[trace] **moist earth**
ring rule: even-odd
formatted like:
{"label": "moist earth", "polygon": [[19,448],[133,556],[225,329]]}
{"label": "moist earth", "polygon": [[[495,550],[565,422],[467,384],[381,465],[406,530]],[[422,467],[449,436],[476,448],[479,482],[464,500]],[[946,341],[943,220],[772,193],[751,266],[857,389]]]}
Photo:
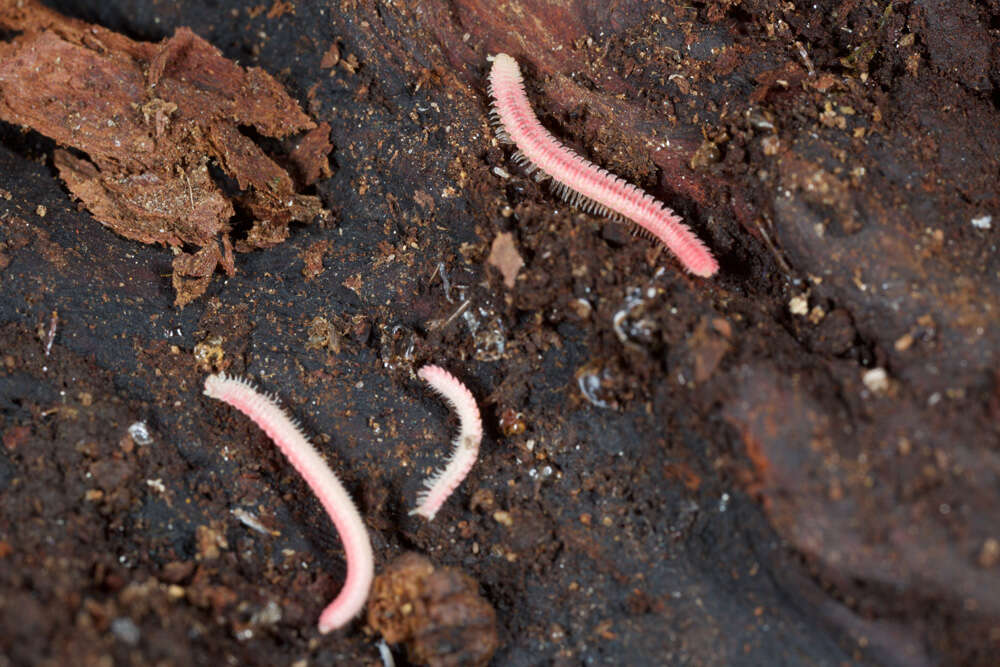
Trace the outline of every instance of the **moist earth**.
{"label": "moist earth", "polygon": [[[161,43],[188,29],[231,61],[269,73],[316,123],[329,125],[331,173],[300,189],[331,213],[310,224],[289,220],[283,243],[234,256],[234,275],[216,274],[184,309],[174,306],[174,251],[117,235],[79,205],[59,178],[58,155],[87,158],[57,136],[0,123],[0,665],[380,664],[379,635],[363,621],[323,637],[315,621],[344,581],[344,561],[335,532],[308,489],[254,424],[199,391],[208,372],[239,373],[279,396],[345,482],[368,524],[380,573],[405,552],[419,553],[495,610],[497,647],[491,664],[992,665],[1000,635],[1000,330],[995,325],[1000,304],[1000,4],[997,0],[608,2],[429,0],[297,2],[62,0],[45,6],[139,42]],[[722,270],[710,281],[687,276],[669,254],[630,228],[576,211],[514,165],[488,123],[487,56],[502,51],[518,59],[538,118],[565,144],[672,206],[718,256]],[[412,373],[424,363],[440,364],[465,382],[479,399],[486,429],[478,464],[432,523],[409,514],[426,475],[443,463],[456,423]],[[254,219],[234,217],[233,241],[252,237]],[[270,155],[269,138],[240,131]]]}

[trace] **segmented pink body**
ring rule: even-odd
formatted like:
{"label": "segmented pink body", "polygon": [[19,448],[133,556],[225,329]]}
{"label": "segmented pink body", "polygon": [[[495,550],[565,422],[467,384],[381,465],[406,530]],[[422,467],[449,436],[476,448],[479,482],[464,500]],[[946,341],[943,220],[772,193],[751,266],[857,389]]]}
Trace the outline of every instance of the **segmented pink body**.
{"label": "segmented pink body", "polygon": [[622,179],[595,165],[565,146],[543,127],[531,109],[517,62],[510,55],[498,54],[494,58],[490,76],[490,95],[494,98],[493,119],[499,123],[498,134],[501,139],[515,144],[519,150],[514,158],[532,173],[536,168],[555,181],[555,191],[576,205],[582,205],[586,210],[631,220],[661,241],[691,273],[701,277],[710,277],[718,271],[718,263],[705,245],[676,214],[660,202]]}
{"label": "segmented pink body", "polygon": [[457,414],[460,425],[459,433],[453,443],[454,450],[446,467],[430,477],[425,482],[426,489],[418,496],[419,506],[410,512],[432,520],[445,501],[464,479],[476,461],[483,432],[480,414],[476,401],[467,387],[447,371],[435,365],[427,365],[418,370],[418,376],[445,399]]}
{"label": "segmented pink body", "polygon": [[359,613],[367,600],[374,573],[374,558],[367,531],[361,517],[346,490],[324,460],[275,400],[260,393],[246,380],[220,374],[206,377],[204,389],[205,395],[229,404],[254,421],[273,441],[311,488],[334,523],[344,547],[347,566],[347,576],[341,592],[322,612],[318,624],[320,632],[325,633],[343,626]]}

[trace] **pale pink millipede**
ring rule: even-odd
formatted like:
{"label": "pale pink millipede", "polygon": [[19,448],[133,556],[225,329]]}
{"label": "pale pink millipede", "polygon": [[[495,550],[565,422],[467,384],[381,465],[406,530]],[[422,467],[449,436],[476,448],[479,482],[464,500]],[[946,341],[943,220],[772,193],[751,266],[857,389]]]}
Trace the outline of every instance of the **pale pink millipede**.
{"label": "pale pink millipede", "polygon": [[518,149],[513,158],[515,162],[523,166],[529,174],[539,171],[552,179],[556,193],[588,212],[630,220],[660,240],[678,259],[687,270],[700,277],[710,277],[718,271],[718,263],[705,245],[675,213],[648,194],[587,160],[558,141],[538,120],[531,109],[517,62],[509,55],[499,54],[494,57],[489,79],[489,93],[494,100],[491,114],[499,140],[515,144]]}
{"label": "pale pink millipede", "polygon": [[246,380],[221,373],[206,377],[203,394],[229,404],[253,420],[273,441],[311,488],[334,523],[344,547],[347,564],[347,576],[341,592],[323,611],[318,622],[320,632],[325,633],[343,626],[359,613],[367,600],[374,573],[374,559],[371,545],[364,522],[346,490],[318,452],[309,442],[298,427],[272,397],[260,393]]}
{"label": "pale pink millipede", "polygon": [[460,425],[459,432],[453,443],[453,452],[446,466],[425,480],[425,490],[419,494],[417,508],[409,512],[432,520],[445,501],[464,479],[476,461],[483,432],[480,414],[476,401],[467,387],[447,371],[437,365],[426,365],[419,369],[418,376],[447,401],[457,414]]}

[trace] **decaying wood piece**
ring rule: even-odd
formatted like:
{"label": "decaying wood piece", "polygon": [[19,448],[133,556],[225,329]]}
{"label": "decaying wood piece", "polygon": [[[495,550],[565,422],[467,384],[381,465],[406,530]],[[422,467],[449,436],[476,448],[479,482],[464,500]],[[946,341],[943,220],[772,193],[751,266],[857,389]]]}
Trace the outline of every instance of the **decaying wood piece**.
{"label": "decaying wood piece", "polygon": [[[57,149],[52,160],[69,189],[99,221],[125,237],[145,243],[161,243],[175,249],[174,278],[177,305],[182,306],[204,292],[217,265],[234,274],[233,247],[242,252],[275,245],[285,240],[291,220],[308,222],[324,212],[319,198],[298,193],[297,188],[329,174],[329,126],[317,126],[271,76],[259,68],[243,68],[222,56],[218,50],[185,27],[161,43],[137,42],[101,27],[66,18],[30,1],[19,7],[0,7],[0,26],[21,33],[9,42],[0,44],[0,119],[33,129],[70,150]],[[251,128],[261,136],[281,138],[308,131],[291,160],[299,182],[240,129]],[[242,240],[230,241],[230,219],[238,206],[253,217],[253,226]],[[238,194],[224,193],[209,172],[214,165],[236,182]],[[184,245],[202,248],[193,255],[184,251]]]}

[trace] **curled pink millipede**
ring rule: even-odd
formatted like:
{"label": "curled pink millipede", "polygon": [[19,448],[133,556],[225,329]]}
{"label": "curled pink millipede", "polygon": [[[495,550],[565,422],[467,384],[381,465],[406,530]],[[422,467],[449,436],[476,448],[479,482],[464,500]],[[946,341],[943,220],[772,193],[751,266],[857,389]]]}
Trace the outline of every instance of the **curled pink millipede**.
{"label": "curled pink millipede", "polygon": [[453,452],[446,467],[425,480],[426,489],[418,495],[418,506],[410,512],[431,521],[445,501],[464,479],[476,461],[483,432],[480,414],[476,401],[467,387],[447,371],[437,365],[426,365],[419,369],[418,376],[447,401],[457,414],[460,425],[459,432],[453,443]]}
{"label": "curled pink millipede", "polygon": [[513,159],[530,173],[539,171],[553,180],[555,192],[586,211],[632,221],[661,241],[678,259],[687,270],[700,277],[710,277],[718,271],[718,263],[705,245],[677,215],[663,204],[622,179],[595,165],[564,145],[543,127],[533,112],[525,92],[521,72],[515,59],[505,54],[497,54],[493,59],[489,80],[489,93],[494,99],[491,117],[496,126],[499,140],[515,144],[518,149]]}
{"label": "curled pink millipede", "polygon": [[367,600],[374,573],[374,561],[372,549],[365,524],[346,490],[318,452],[308,441],[301,431],[274,399],[259,392],[246,380],[221,373],[206,377],[203,394],[233,406],[255,422],[273,441],[314,492],[336,527],[344,547],[347,566],[347,576],[341,592],[322,612],[318,624],[320,632],[325,633],[343,626],[359,613]]}

